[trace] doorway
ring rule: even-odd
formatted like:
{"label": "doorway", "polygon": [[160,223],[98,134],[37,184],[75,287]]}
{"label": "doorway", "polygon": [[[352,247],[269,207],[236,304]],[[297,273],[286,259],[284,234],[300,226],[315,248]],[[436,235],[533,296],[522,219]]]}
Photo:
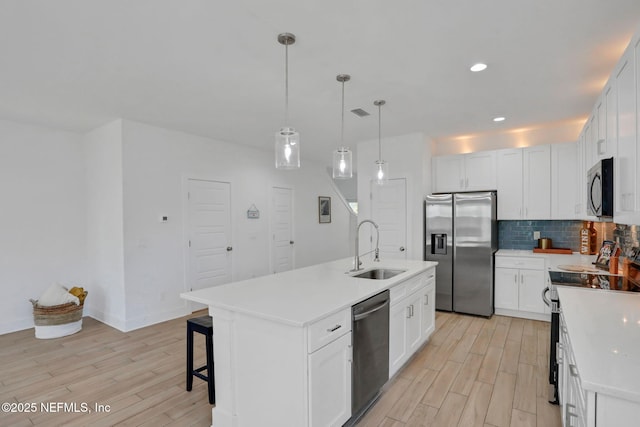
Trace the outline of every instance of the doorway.
{"label": "doorway", "polygon": [[380,244],[379,246],[381,259],[407,259],[407,208],[406,197],[407,187],[406,178],[398,178],[396,179],[391,179],[383,185],[376,185],[373,181],[371,185],[371,197],[372,219],[378,224],[380,237]]}
{"label": "doorway", "polygon": [[271,243],[272,265],[272,272],[276,273],[290,270],[294,268],[294,251],[293,228],[293,190],[289,188],[277,187],[272,187],[271,220],[271,232],[272,236]]}
{"label": "doorway", "polygon": [[230,200],[230,183],[215,181],[195,179],[188,179],[187,186],[187,213],[186,217],[187,263],[187,290],[197,290],[232,282],[232,260]]}

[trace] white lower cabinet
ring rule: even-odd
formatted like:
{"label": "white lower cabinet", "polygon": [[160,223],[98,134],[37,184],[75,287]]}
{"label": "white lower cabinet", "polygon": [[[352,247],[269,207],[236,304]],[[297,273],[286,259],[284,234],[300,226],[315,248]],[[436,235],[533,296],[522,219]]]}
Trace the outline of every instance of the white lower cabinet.
{"label": "white lower cabinet", "polygon": [[389,376],[393,376],[428,338],[435,328],[435,288],[434,271],[432,270],[414,279],[410,279],[406,285],[402,284],[391,290],[391,297],[389,343]]}
{"label": "white lower cabinet", "polygon": [[561,396],[561,412],[563,425],[566,427],[571,426],[587,426],[587,420],[585,395],[582,389],[581,382],[579,374],[563,317],[561,315],[560,322],[560,334],[558,348],[562,369],[558,371],[562,378],[559,382],[559,392]]}
{"label": "white lower cabinet", "polygon": [[626,400],[614,396],[583,389],[580,374],[563,315],[560,314],[560,333],[557,351],[559,367],[558,377],[559,381],[558,387],[561,409],[563,427],[598,427],[602,426],[629,427],[638,425],[638,416],[640,412],[640,403]]}
{"label": "white lower cabinet", "polygon": [[545,261],[541,258],[511,257],[495,256],[495,292],[494,301],[496,314],[543,320],[549,320],[549,315],[542,298],[542,293],[546,285]]}
{"label": "white lower cabinet", "polygon": [[[213,409],[213,426],[218,427],[297,426],[318,427],[341,426],[351,418],[353,349],[352,304],[358,302],[349,300],[350,305],[305,325],[298,325],[265,318],[210,305],[209,312],[215,320],[214,348],[216,385],[216,405]],[[429,337],[434,327],[435,266],[390,286],[390,355],[392,376]]]}
{"label": "white lower cabinet", "polygon": [[351,388],[352,340],[352,333],[350,332],[318,350],[308,356],[309,376],[309,399],[310,403],[309,426],[342,426],[351,416]]}
{"label": "white lower cabinet", "polygon": [[421,319],[422,325],[422,334],[426,340],[435,329],[435,279],[431,278],[427,283],[427,286],[421,291],[422,303],[422,315]]}

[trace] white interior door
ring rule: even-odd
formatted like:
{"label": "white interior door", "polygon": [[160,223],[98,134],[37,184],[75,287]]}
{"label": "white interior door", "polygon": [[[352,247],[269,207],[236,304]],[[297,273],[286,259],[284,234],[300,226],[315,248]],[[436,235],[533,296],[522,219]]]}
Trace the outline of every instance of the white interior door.
{"label": "white interior door", "polygon": [[276,273],[290,270],[294,268],[294,251],[292,210],[293,200],[293,192],[291,188],[272,187],[272,196],[271,228],[272,236],[271,248],[272,258],[272,271]]}
{"label": "white interior door", "polygon": [[[407,259],[407,215],[406,192],[406,178],[399,178],[397,179],[391,179],[383,185],[377,185],[372,182],[372,220],[378,224],[380,236],[379,246],[381,259]],[[373,238],[372,245],[375,245],[375,233],[372,227]]]}
{"label": "white interior door", "polygon": [[215,286],[231,282],[232,276],[231,218],[230,213],[230,184],[225,182],[189,179],[187,199],[188,221],[187,233],[188,245],[188,269],[187,276],[189,289],[194,290]]}

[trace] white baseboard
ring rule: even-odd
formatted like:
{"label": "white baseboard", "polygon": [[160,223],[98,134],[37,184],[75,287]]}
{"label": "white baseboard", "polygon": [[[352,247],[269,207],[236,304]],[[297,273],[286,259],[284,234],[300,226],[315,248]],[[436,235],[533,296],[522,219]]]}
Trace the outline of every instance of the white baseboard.
{"label": "white baseboard", "polygon": [[529,312],[516,310],[505,309],[495,308],[495,314],[500,315],[514,317],[550,322],[551,318],[551,314],[545,314]]}

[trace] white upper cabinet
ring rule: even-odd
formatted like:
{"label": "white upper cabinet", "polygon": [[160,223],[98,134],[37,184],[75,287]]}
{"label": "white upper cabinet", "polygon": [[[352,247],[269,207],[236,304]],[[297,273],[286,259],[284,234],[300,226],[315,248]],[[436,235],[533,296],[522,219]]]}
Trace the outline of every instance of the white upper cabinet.
{"label": "white upper cabinet", "polygon": [[637,164],[638,157],[637,140],[637,117],[636,96],[640,96],[637,88],[634,74],[638,72],[638,65],[640,50],[640,43],[637,43],[633,48],[626,51],[616,69],[615,76],[615,93],[617,117],[617,154],[614,158],[614,216],[616,222],[628,223],[636,223],[638,218],[635,214],[637,207],[637,193],[638,189]]}
{"label": "white upper cabinet", "polygon": [[604,147],[601,145],[597,147],[599,159],[612,157],[616,156],[618,133],[618,126],[617,121],[618,115],[616,79],[612,79],[612,82],[605,87],[605,92],[604,96],[606,105],[606,115],[605,126],[606,126]]}
{"label": "white upper cabinet", "polygon": [[453,155],[433,157],[433,174],[434,192],[480,191],[485,190],[492,190],[496,189],[496,160],[495,151],[486,151],[477,153]]}
{"label": "white upper cabinet", "polygon": [[586,218],[586,184],[585,159],[584,161],[585,153],[585,134],[583,130],[579,136],[576,146],[576,164],[575,179],[576,205],[575,218],[580,219]]}
{"label": "white upper cabinet", "polygon": [[449,192],[462,191],[464,187],[465,172],[464,171],[464,155],[449,155],[445,156],[434,157],[432,161],[433,169],[433,184],[434,192]]}
{"label": "white upper cabinet", "polygon": [[577,143],[551,144],[551,219],[573,219],[578,218],[579,210],[578,189],[579,191],[578,178],[578,174],[579,156]]}
{"label": "white upper cabinet", "polygon": [[523,214],[523,173],[522,169],[523,163],[523,149],[506,149],[497,151],[497,218],[500,220],[514,220],[521,219]]}
{"label": "white upper cabinet", "polygon": [[596,220],[596,218],[586,215],[584,194],[587,190],[586,178],[587,171],[601,159],[614,157],[614,223],[635,224],[640,223],[640,174],[637,170],[640,159],[639,139],[640,127],[640,26],[618,62],[600,96],[590,117],[584,125],[578,145],[579,154],[582,159],[578,164],[579,199],[577,204],[578,218]]}
{"label": "white upper cabinet", "polygon": [[466,174],[465,191],[496,190],[496,155],[495,151],[484,151],[465,155],[465,170]]}
{"label": "white upper cabinet", "polygon": [[[497,150],[497,177],[498,205],[497,214],[498,220],[534,219],[547,220],[551,218],[551,150],[549,145],[545,145],[519,149]],[[571,209],[576,209],[572,204]]]}
{"label": "white upper cabinet", "polygon": [[523,153],[523,219],[549,219],[551,216],[550,189],[551,191],[551,167],[550,146],[547,145],[524,148]]}

